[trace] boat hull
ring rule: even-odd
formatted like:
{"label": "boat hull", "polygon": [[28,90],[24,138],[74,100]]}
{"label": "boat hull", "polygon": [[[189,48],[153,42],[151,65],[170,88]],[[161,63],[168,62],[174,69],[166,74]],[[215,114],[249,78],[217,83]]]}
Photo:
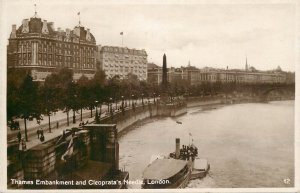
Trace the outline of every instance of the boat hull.
{"label": "boat hull", "polygon": [[192,171],[190,180],[199,179],[204,178],[207,174],[210,168],[210,165],[208,165],[208,169],[204,171],[203,170],[199,171],[200,170],[194,170]]}

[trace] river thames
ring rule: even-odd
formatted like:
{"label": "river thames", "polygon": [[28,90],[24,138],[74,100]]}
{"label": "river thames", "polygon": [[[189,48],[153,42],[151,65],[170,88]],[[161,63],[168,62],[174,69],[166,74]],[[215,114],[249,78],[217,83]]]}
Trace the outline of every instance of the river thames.
{"label": "river thames", "polygon": [[[211,166],[211,169],[208,176],[200,180],[194,180],[189,183],[187,188],[253,188],[276,187],[293,187],[294,181],[294,101],[278,101],[267,103],[256,103],[212,106],[189,108],[187,114],[174,118],[155,118],[146,120],[134,126],[121,135],[119,139],[120,147],[120,168],[125,168],[130,173],[130,180],[142,180],[142,174],[149,162],[152,155],[167,155],[171,152],[175,151],[175,138],[181,138],[181,144],[187,145],[191,141],[198,147],[199,157],[207,158]],[[140,188],[140,185],[132,185],[128,188]],[[176,123],[177,120],[183,123],[181,124]],[[191,133],[192,137],[188,134]]]}

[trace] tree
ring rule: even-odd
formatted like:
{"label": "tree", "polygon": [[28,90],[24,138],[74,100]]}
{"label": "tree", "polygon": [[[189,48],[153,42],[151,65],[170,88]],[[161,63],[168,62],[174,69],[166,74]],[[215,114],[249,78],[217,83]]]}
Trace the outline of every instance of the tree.
{"label": "tree", "polygon": [[28,141],[27,130],[27,126],[26,122],[27,120],[31,120],[34,118],[39,121],[41,118],[41,113],[40,108],[38,104],[37,91],[38,88],[36,84],[34,84],[32,77],[28,74],[27,74],[19,90],[19,95],[20,99],[19,103],[18,110],[20,114],[20,118],[24,119],[25,131],[25,140]]}
{"label": "tree", "polygon": [[77,97],[80,110],[80,121],[82,121],[82,109],[86,107],[88,107],[90,98],[88,97],[90,96],[89,89],[89,80],[86,76],[82,75],[77,82],[78,90],[78,92]]}
{"label": "tree", "polygon": [[107,85],[106,90],[108,94],[108,97],[106,98],[106,102],[108,102],[108,108],[110,108],[110,112],[112,112],[112,104],[114,100],[115,102],[117,107],[117,100],[121,95],[120,88],[121,90],[121,81],[119,76],[117,75],[111,78],[107,81]]}
{"label": "tree", "polygon": [[[100,115],[97,114],[95,118],[97,122],[98,119],[101,115],[101,107],[105,99],[108,95],[106,87],[106,76],[104,71],[102,70],[98,70],[95,74],[93,78],[89,82],[88,92],[89,92],[88,102],[91,112],[91,118],[92,116],[92,111],[94,108],[95,107],[97,108],[98,104],[100,104]],[[96,110],[97,113],[97,109]]]}
{"label": "tree", "polygon": [[47,77],[44,84],[39,90],[39,102],[41,110],[42,113],[48,116],[48,124],[49,132],[51,132],[51,117],[52,113],[57,111],[59,107],[59,88],[52,82],[57,80],[57,74],[53,74],[51,77],[51,75]]}
{"label": "tree", "polygon": [[69,112],[74,106],[75,101],[74,98],[75,93],[73,90],[74,83],[73,80],[73,71],[67,68],[63,68],[58,71],[59,72],[53,73],[48,77],[47,78],[45,84],[49,84],[49,87],[53,87],[54,88],[56,92],[56,96],[58,100],[58,107],[64,111],[67,115],[67,125],[69,125]]}
{"label": "tree", "polygon": [[19,89],[23,82],[26,76],[27,72],[26,70],[17,69],[13,68],[9,68],[7,72],[7,120],[8,124],[11,128],[14,127],[14,118],[18,117],[20,114],[18,107],[20,103],[20,100]]}

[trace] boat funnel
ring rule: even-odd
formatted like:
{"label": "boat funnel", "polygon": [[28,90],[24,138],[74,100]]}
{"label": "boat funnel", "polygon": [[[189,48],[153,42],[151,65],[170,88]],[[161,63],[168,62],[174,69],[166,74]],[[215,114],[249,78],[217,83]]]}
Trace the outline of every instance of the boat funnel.
{"label": "boat funnel", "polygon": [[180,138],[176,138],[176,147],[175,154],[175,158],[178,159],[180,155]]}

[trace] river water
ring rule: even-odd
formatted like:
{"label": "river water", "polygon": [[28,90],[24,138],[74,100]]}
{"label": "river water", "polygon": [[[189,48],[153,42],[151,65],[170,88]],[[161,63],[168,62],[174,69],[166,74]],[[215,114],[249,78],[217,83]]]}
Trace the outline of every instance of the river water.
{"label": "river water", "polygon": [[[211,166],[211,169],[208,176],[202,179],[190,181],[187,188],[252,188],[275,187],[291,187],[294,183],[294,101],[277,101],[279,102],[261,103],[238,104],[223,106],[221,105],[217,106],[189,108],[187,114],[174,118],[157,118],[149,119],[129,129],[119,137],[120,149],[120,168],[124,168],[130,173],[130,180],[142,180],[142,173],[148,164],[152,155],[166,155],[175,150],[175,138],[181,138],[181,144],[187,144],[192,141],[198,147],[199,157],[207,158]],[[140,185],[130,185],[129,188],[140,188]],[[177,120],[183,123],[181,124],[176,123]],[[192,137],[188,134],[191,133]]]}

